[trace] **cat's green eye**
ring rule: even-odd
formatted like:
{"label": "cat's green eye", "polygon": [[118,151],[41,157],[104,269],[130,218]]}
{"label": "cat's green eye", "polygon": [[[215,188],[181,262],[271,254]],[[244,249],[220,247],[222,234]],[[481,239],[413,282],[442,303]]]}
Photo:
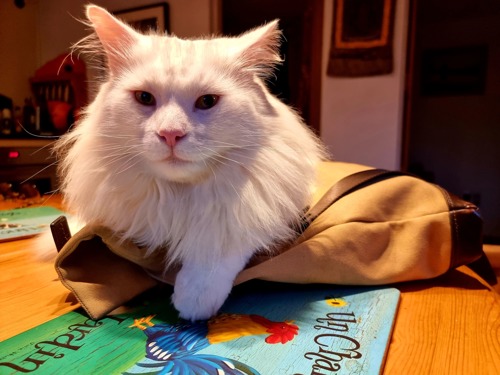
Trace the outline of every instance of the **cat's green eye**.
{"label": "cat's green eye", "polygon": [[204,110],[210,109],[216,105],[219,99],[219,96],[214,94],[209,94],[201,96],[196,100],[195,104],[195,108],[199,109]]}
{"label": "cat's green eye", "polygon": [[156,104],[156,100],[154,96],[150,93],[146,91],[134,91],[134,95],[137,102],[143,105],[148,106],[152,106]]}

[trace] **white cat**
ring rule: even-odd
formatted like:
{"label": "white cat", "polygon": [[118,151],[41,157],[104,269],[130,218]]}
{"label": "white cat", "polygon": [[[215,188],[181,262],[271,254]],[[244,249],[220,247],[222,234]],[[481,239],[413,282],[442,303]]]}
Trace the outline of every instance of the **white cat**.
{"label": "white cat", "polygon": [[192,320],[209,318],[217,312],[229,294],[236,276],[255,252],[267,249],[273,244],[292,239],[295,234],[291,227],[309,203],[315,177],[315,166],[324,156],[324,148],[293,111],[269,93],[263,81],[280,59],[277,51],[280,37],[276,21],[237,37],[193,40],[183,40],[176,37],[156,34],[142,35],[100,7],[89,5],[86,14],[98,38],[88,38],[80,44],[91,54],[103,54],[107,63],[107,78],[75,129],[61,139],[58,148],[61,154],[62,188],[68,205],[83,221],[103,224],[145,248],[145,258],[161,246],[169,246],[164,268],[174,264],[183,265],[176,278],[172,300],[181,317]]}

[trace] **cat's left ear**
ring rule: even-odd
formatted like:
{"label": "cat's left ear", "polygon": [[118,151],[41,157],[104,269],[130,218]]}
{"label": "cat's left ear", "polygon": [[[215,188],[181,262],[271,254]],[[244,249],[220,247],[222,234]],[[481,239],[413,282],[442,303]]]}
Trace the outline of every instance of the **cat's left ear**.
{"label": "cat's left ear", "polygon": [[235,39],[238,51],[238,60],[242,68],[253,72],[260,76],[266,76],[270,74],[276,65],[282,62],[279,52],[280,43],[282,34],[278,27],[278,20],[274,20],[261,27],[251,30],[240,36]]}

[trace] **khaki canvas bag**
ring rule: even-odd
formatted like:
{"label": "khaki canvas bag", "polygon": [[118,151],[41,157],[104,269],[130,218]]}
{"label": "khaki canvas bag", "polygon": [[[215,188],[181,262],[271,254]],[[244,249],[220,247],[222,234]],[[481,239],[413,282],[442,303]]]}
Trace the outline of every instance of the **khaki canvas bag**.
{"label": "khaki canvas bag", "polygon": [[[289,245],[276,250],[273,254],[256,254],[235,280],[235,285],[254,279],[292,283],[321,283],[349,285],[377,285],[431,278],[441,275],[451,269],[485,258],[482,249],[482,221],[476,206],[454,196],[438,186],[399,172],[374,169],[361,165],[337,162],[324,162],[319,167],[316,193],[312,207],[306,214],[295,241]],[[176,270],[163,271],[164,249],[159,249],[154,257],[144,258],[142,249],[130,241],[124,241],[106,227],[89,225],[71,237],[66,230],[55,224],[53,231],[57,246],[61,248],[56,261],[56,269],[63,284],[73,292],[89,315],[96,320],[148,289],[162,282],[174,283]]]}

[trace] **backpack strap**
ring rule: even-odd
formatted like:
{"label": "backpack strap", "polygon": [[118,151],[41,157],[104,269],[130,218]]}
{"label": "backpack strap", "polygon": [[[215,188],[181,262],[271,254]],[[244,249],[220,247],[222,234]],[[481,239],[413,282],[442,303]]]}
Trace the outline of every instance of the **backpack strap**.
{"label": "backpack strap", "polygon": [[318,202],[303,215],[298,232],[302,234],[313,221],[333,204],[345,196],[355,191],[380,181],[397,176],[405,175],[404,172],[386,170],[384,169],[368,169],[347,176],[335,183],[322,197]]}
{"label": "backpack strap", "polygon": [[[452,229],[452,245],[450,269],[466,264],[492,286],[497,284],[496,276],[482,248],[482,244],[480,239],[482,222],[477,207],[451,194],[439,186],[448,204]],[[381,169],[369,169],[346,176],[331,187],[314,206],[307,210],[303,216],[297,231],[299,235],[305,231],[314,220],[336,202],[347,195],[372,184],[391,178],[412,175],[404,172]],[[475,214],[462,213],[463,210],[470,210]]]}

